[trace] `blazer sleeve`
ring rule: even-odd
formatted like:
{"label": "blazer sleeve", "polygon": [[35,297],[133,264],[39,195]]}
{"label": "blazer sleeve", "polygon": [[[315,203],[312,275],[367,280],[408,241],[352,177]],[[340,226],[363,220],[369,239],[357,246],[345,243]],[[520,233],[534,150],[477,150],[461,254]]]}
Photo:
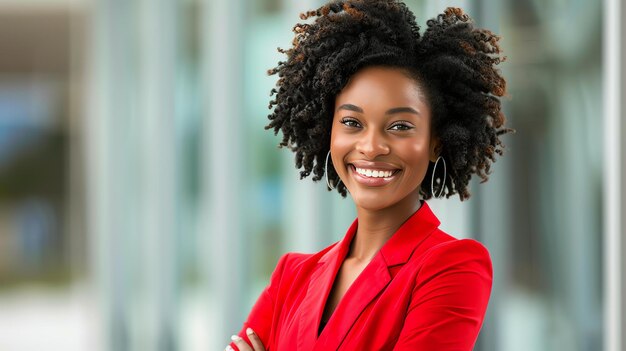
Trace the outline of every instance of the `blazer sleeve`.
{"label": "blazer sleeve", "polygon": [[491,291],[493,274],[490,256],[486,248],[476,240],[464,239],[444,243],[432,248],[417,276],[406,318],[394,350],[398,351],[407,350],[472,351],[483,321]]}
{"label": "blazer sleeve", "polygon": [[[267,350],[273,326],[273,318],[276,304],[277,294],[285,267],[289,254],[285,254],[280,258],[274,271],[271,276],[269,283],[259,296],[252,308],[238,335],[244,339],[249,345],[251,344],[245,332],[248,327],[252,328],[259,337]],[[233,342],[229,345],[235,350],[240,351]]]}

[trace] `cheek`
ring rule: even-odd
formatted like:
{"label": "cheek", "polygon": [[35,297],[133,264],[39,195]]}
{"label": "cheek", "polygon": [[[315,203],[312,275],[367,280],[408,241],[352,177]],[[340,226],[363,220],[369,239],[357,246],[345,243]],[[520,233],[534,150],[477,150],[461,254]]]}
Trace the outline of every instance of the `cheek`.
{"label": "cheek", "polygon": [[429,146],[427,142],[421,141],[417,142],[415,142],[408,145],[405,149],[409,151],[411,155],[413,155],[414,158],[419,159],[426,157],[428,157],[429,150]]}
{"label": "cheek", "polygon": [[407,143],[402,149],[406,151],[403,152],[406,162],[412,166],[414,172],[425,173],[427,169],[429,161],[429,142],[422,140]]}
{"label": "cheek", "polygon": [[331,132],[330,149],[333,159],[334,160],[340,160],[344,158],[349,150],[352,144],[351,138],[348,137],[348,136],[337,131],[333,128]]}

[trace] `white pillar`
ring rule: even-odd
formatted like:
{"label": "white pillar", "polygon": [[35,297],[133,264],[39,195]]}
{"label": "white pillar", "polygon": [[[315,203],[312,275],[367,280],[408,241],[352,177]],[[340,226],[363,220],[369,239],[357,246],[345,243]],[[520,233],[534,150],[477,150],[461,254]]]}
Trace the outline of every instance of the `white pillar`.
{"label": "white pillar", "polygon": [[604,293],[605,318],[604,323],[604,347],[606,351],[619,351],[626,350],[622,336],[625,332],[624,325],[624,261],[623,257],[624,245],[622,238],[624,231],[624,224],[621,219],[623,215],[622,207],[626,198],[623,185],[626,164],[623,151],[626,145],[621,139],[626,133],[626,129],[621,119],[624,115],[624,107],[623,102],[626,97],[626,93],[622,88],[622,82],[626,73],[626,55],[624,51],[626,46],[622,46],[622,41],[626,36],[626,24],[621,20],[626,13],[626,7],[622,7],[620,0],[604,0],[603,57],[604,101],[604,179],[603,183],[604,215],[603,223],[605,240],[604,251]]}
{"label": "white pillar", "polygon": [[129,336],[127,300],[129,273],[128,268],[127,242],[132,233],[127,214],[132,210],[134,196],[125,192],[123,180],[129,177],[130,146],[127,129],[118,129],[122,125],[128,125],[133,118],[131,110],[134,84],[131,73],[134,53],[131,37],[132,27],[132,3],[125,0],[110,1],[95,1],[93,15],[94,20],[89,61],[91,75],[89,80],[88,110],[85,123],[86,176],[88,243],[91,273],[96,303],[100,314],[99,350],[126,350]]}
{"label": "white pillar", "polygon": [[[138,96],[136,140],[137,154],[137,172],[132,179],[139,192],[138,201],[138,252],[132,258],[138,271],[138,279],[133,281],[133,302],[136,308],[132,321],[133,336],[131,350],[155,350],[164,351],[177,349],[178,301],[177,293],[180,282],[178,278],[178,240],[175,222],[179,214],[179,198],[177,194],[177,175],[180,170],[177,160],[177,139],[175,97],[177,58],[179,54],[177,42],[177,0],[138,0],[136,16],[139,30],[136,43],[139,47],[137,73]],[[124,129],[126,125],[120,124],[117,130]]]}
{"label": "white pillar", "polygon": [[203,125],[201,155],[201,221],[199,257],[210,299],[208,314],[215,319],[210,332],[214,337],[209,341],[211,350],[222,350],[230,341],[230,335],[238,332],[245,317],[238,306],[243,302],[244,292],[249,283],[245,270],[246,254],[243,230],[246,212],[242,189],[247,186],[243,165],[244,159],[243,149],[246,139],[243,118],[243,107],[245,103],[242,99],[243,83],[243,49],[245,41],[243,30],[245,11],[242,0],[221,1],[201,0],[201,62],[203,90]]}
{"label": "white pillar", "polygon": [[176,44],[175,35],[176,2],[172,0],[147,1],[102,0],[94,2],[93,44],[90,59],[91,70],[88,114],[85,125],[86,143],[88,226],[91,265],[102,321],[99,347],[103,350],[171,350],[177,348],[177,300],[175,292],[178,285],[177,272],[175,220],[176,216],[176,144],[174,98]]}

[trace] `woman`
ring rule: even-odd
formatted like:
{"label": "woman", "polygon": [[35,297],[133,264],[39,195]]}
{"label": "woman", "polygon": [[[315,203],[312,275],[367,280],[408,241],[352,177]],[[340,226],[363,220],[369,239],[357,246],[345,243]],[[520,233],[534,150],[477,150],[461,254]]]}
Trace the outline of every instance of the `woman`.
{"label": "woman", "polygon": [[485,181],[492,161],[504,148],[498,136],[507,132],[499,98],[505,94],[505,82],[494,66],[500,62],[498,37],[486,30],[475,28],[467,15],[457,8],[449,8],[435,19],[429,20],[422,36],[412,14],[403,3],[393,0],[355,0],[334,2],[300,16],[304,19],[315,17],[314,23],[295,25],[293,47],[282,51],[289,58],[268,73],[279,75],[268,128],[283,134],[281,145],[294,151],[302,179],[313,173],[313,181],[326,177],[327,186],[345,196],[349,191],[357,210],[357,218],[342,240],[315,254],[290,253],[283,256],[241,330],[226,349],[253,350],[471,350],[481,327],[491,291],[492,271],[488,250],[475,240],[458,240],[438,229],[439,222],[424,200],[456,194],[463,200],[469,197],[468,183],[473,173]]}

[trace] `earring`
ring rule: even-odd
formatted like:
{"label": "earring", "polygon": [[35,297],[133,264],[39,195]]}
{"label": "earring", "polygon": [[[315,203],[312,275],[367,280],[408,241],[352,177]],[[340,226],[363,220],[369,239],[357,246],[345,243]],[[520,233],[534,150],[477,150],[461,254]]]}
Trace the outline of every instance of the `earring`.
{"label": "earring", "polygon": [[[330,185],[328,174],[328,162],[330,155],[330,149],[329,152],[327,154],[325,162],[325,177],[327,185],[329,189],[333,190],[336,188]],[[338,181],[337,186],[341,183],[341,180]]]}
{"label": "earring", "polygon": [[[433,167],[431,181],[431,193],[433,197],[437,198],[441,198],[443,194],[445,186],[445,182],[447,174],[446,169],[446,164],[445,159],[441,156],[439,156],[435,163]],[[440,191],[438,195],[435,195],[434,186],[435,172],[438,164],[441,159],[443,162],[443,166],[444,174],[443,179],[441,183],[441,186]]]}

